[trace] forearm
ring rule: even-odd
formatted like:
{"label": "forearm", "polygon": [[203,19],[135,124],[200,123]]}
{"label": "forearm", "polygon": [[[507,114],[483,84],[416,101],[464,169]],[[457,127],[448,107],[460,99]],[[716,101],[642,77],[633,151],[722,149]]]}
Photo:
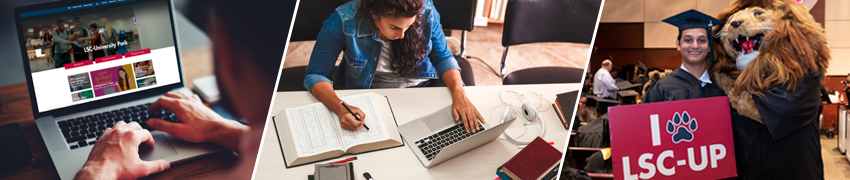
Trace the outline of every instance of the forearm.
{"label": "forearm", "polygon": [[348,111],[339,105],[342,100],[336,95],[332,84],[326,81],[321,81],[313,85],[311,92],[315,97],[332,111],[336,114],[343,114]]}
{"label": "forearm", "polygon": [[453,100],[454,99],[466,96],[465,92],[463,88],[463,82],[460,73],[461,72],[457,69],[451,69],[444,72],[441,77],[445,84],[446,84],[452,95]]}
{"label": "forearm", "polygon": [[92,162],[86,162],[81,170],[75,175],[74,180],[92,180],[105,179],[103,180],[110,179],[117,179],[117,177],[113,170],[106,170],[112,166],[97,165]]}
{"label": "forearm", "polygon": [[240,141],[243,135],[247,133],[249,129],[249,127],[240,123],[236,121],[222,119],[216,128],[215,127],[211,133],[215,136],[207,141],[220,145],[237,153],[241,154],[244,152],[240,152]]}

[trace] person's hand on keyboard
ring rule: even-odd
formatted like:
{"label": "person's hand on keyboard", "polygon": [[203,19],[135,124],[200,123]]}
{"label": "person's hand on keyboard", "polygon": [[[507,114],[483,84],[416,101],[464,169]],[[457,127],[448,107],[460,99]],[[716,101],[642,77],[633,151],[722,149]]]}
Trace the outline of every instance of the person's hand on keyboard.
{"label": "person's hand on keyboard", "polygon": [[460,90],[461,92],[456,93],[452,93],[452,99],[453,101],[452,106],[452,110],[455,121],[462,121],[464,125],[465,129],[467,133],[476,132],[481,129],[475,128],[480,126],[479,121],[476,121],[480,119],[482,123],[486,123],[480,114],[477,109],[472,103],[466,96],[465,93]]}
{"label": "person's hand on keyboard", "polygon": [[173,113],[180,122],[170,122],[160,119],[152,118],[146,122],[151,128],[169,133],[175,137],[186,141],[198,143],[203,142],[213,142],[234,151],[239,150],[238,145],[242,135],[249,130],[248,126],[239,123],[235,121],[225,119],[204,105],[197,95],[191,96],[180,93],[169,92],[152,104],[148,110],[150,112],[157,112],[165,108]]}
{"label": "person's hand on keyboard", "polygon": [[138,154],[139,145],[143,143],[148,146],[153,147],[155,142],[150,132],[142,128],[138,123],[134,122],[127,124],[123,121],[119,121],[111,128],[107,128],[92,149],[86,162],[81,170],[76,175],[75,179],[136,179],[160,172],[170,168],[170,163],[164,160],[146,161],[141,160]]}

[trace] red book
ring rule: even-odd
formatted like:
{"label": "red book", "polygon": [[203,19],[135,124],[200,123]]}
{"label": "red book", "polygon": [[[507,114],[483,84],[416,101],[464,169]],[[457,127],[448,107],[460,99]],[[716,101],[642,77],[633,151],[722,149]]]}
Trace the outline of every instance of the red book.
{"label": "red book", "polygon": [[563,154],[558,150],[539,137],[538,137],[530,143],[512,158],[504,164],[502,168],[508,176],[515,180],[534,180],[543,178],[546,174],[559,165]]}

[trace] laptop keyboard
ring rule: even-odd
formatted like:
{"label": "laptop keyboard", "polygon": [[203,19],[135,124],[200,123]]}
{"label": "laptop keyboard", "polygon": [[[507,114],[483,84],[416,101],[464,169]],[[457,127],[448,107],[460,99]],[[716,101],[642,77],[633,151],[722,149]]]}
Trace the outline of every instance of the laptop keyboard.
{"label": "laptop keyboard", "polygon": [[426,137],[420,139],[414,142],[417,146],[426,157],[429,161],[435,158],[439,151],[445,147],[478,133],[484,130],[483,126],[479,125],[478,127],[479,131],[467,133],[463,123],[458,123],[457,125],[450,127],[439,132]]}
{"label": "laptop keyboard", "polygon": [[159,118],[171,122],[178,122],[176,116],[169,111],[165,110],[149,114],[147,111],[151,103],[150,103],[108,111],[59,121],[57,123],[61,130],[66,142],[70,149],[75,149],[95,144],[106,128],[112,127],[119,121],[123,121],[126,123],[135,122],[139,123],[141,127],[150,131],[155,131],[145,123],[150,118]]}

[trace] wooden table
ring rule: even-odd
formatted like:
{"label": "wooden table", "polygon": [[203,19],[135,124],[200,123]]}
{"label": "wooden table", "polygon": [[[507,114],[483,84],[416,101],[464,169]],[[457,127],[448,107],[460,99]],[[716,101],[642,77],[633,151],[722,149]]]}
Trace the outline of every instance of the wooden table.
{"label": "wooden table", "polygon": [[[493,141],[433,167],[426,169],[415,156],[408,145],[374,152],[357,155],[358,160],[354,161],[355,179],[366,179],[361,175],[367,171],[376,179],[484,179],[491,180],[496,177],[495,170],[521,150],[507,140],[497,139]],[[335,92],[341,97],[369,92],[374,92],[388,97],[399,125],[436,111],[451,104],[450,92],[444,87],[432,88],[384,89],[354,90],[340,90]],[[491,126],[499,123],[500,112],[491,112],[502,103],[499,97],[501,92],[505,90],[533,92],[541,93],[549,102],[542,101],[541,110],[551,106],[557,94],[581,89],[582,84],[513,85],[505,86],[474,86],[465,88],[470,99]],[[286,169],[275,128],[269,118],[266,128],[265,136],[261,147],[258,165],[254,174],[256,179],[307,179],[307,175],[314,173],[314,166],[310,164]],[[544,139],[555,143],[555,147],[563,152],[568,134],[552,107],[541,114],[546,124]],[[318,102],[311,94],[305,91],[298,92],[278,92],[275,97],[271,114],[276,115],[288,107],[295,107]],[[530,141],[540,133],[539,124],[535,121],[528,128],[528,134],[519,139],[523,141]],[[515,136],[523,131],[519,118],[507,130]],[[509,93],[505,93],[505,99],[517,106],[521,103]],[[536,106],[541,104],[537,96],[530,94],[531,103]],[[321,163],[331,162],[340,159],[332,159]]]}
{"label": "wooden table", "polygon": [[[28,165],[0,172],[0,179],[60,179],[33,118],[32,110],[26,83],[21,83],[7,86],[0,87],[0,125],[19,123],[22,128],[29,147],[33,156],[34,161]],[[178,179],[201,178],[214,178],[238,162],[238,156],[230,152],[222,152],[172,165],[170,169],[160,173],[152,175],[146,178],[155,179]],[[187,87],[191,87],[191,79],[212,74],[212,61],[210,47],[202,47],[184,51],[182,60],[184,64],[193,68],[185,68],[183,72]]]}

